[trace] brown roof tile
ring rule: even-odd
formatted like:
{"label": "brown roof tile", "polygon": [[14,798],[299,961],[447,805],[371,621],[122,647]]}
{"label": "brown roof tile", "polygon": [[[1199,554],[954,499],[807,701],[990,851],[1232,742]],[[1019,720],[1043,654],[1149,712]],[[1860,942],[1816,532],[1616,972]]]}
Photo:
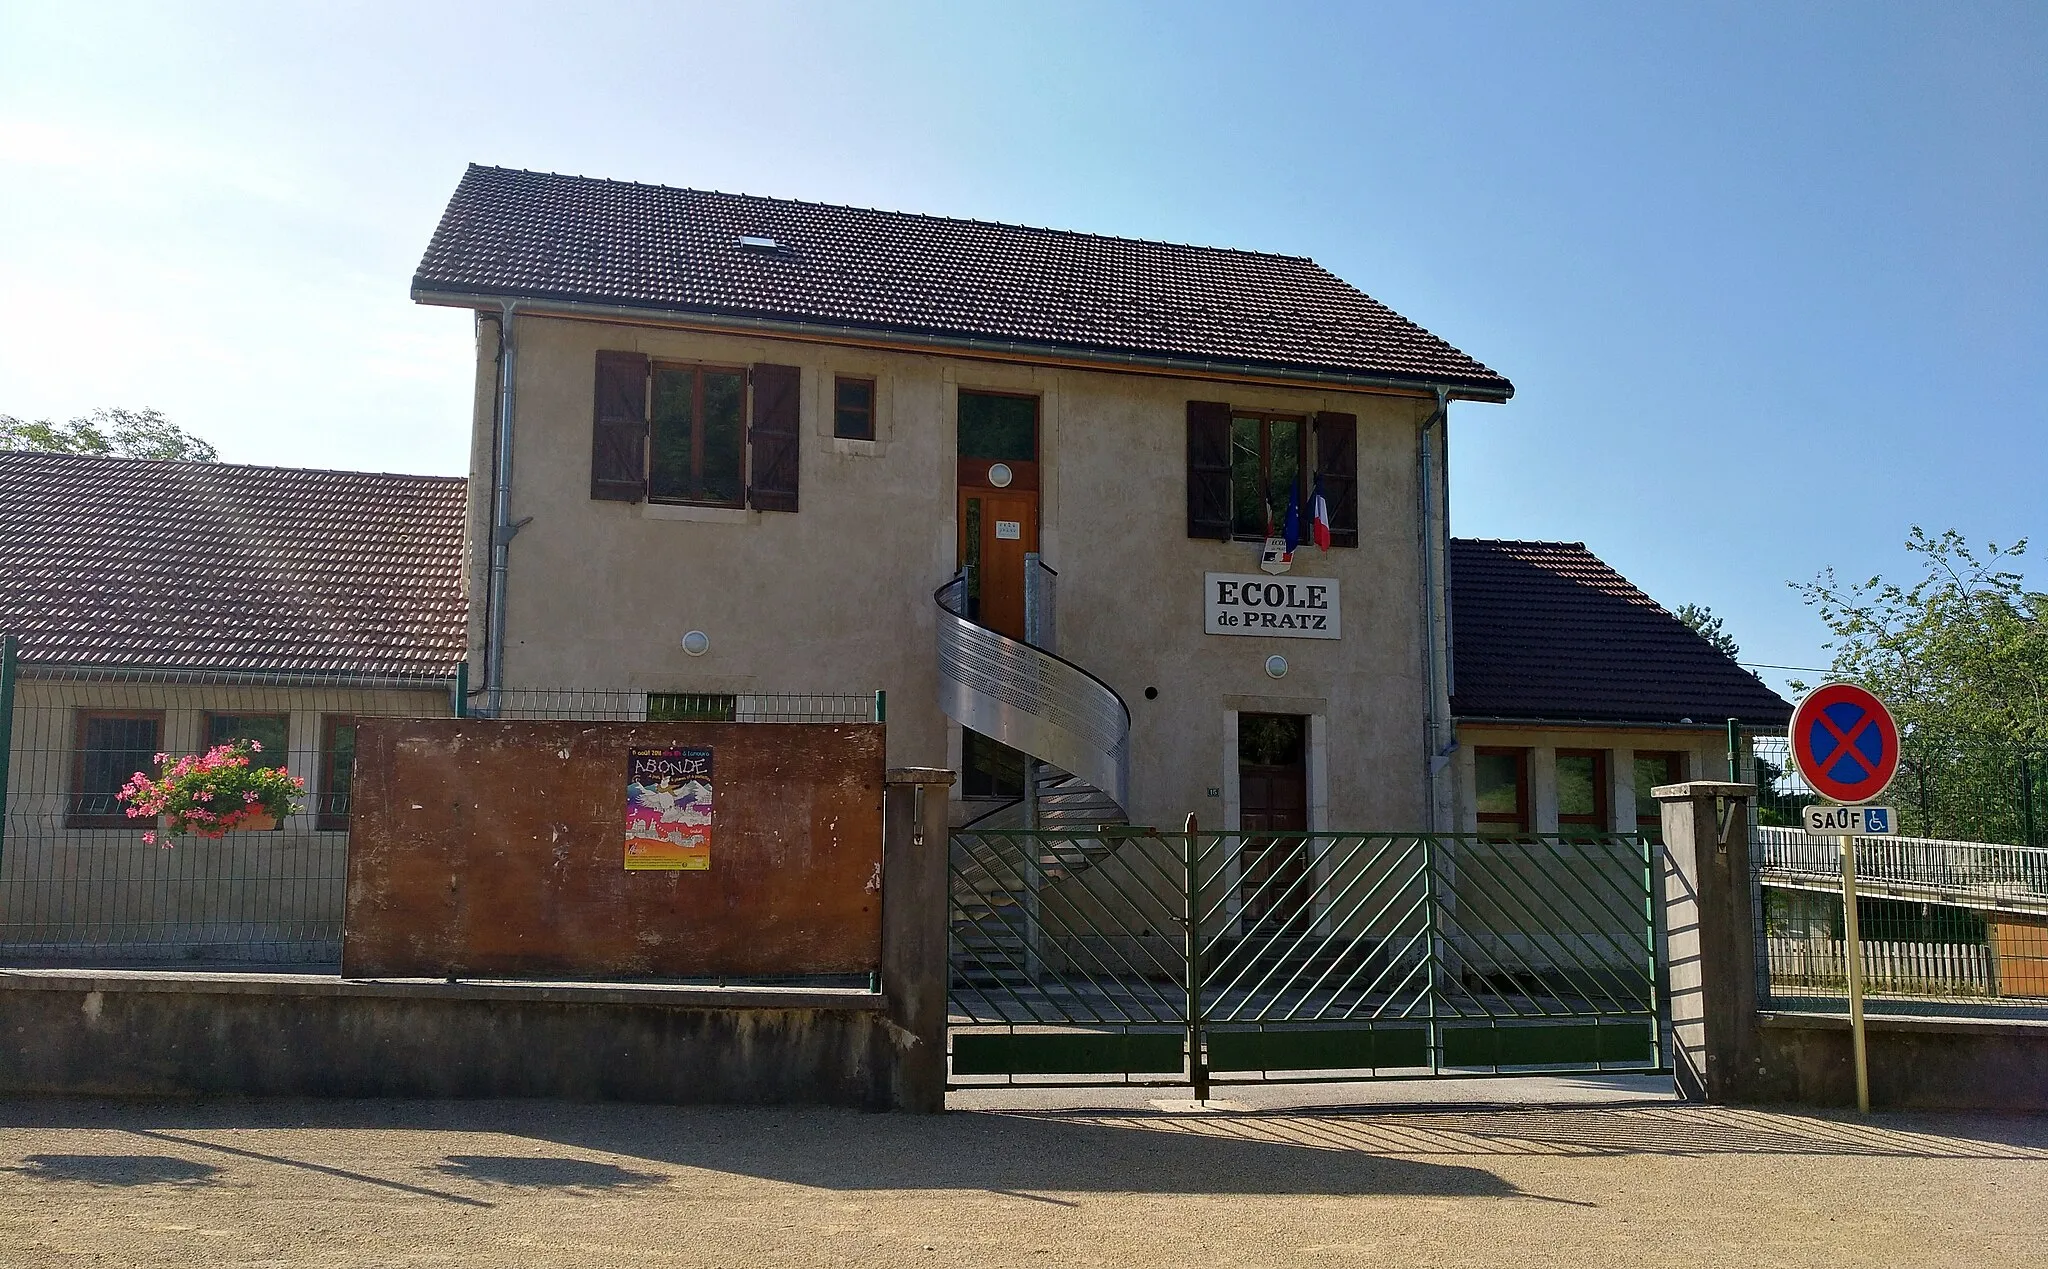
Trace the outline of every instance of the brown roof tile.
{"label": "brown roof tile", "polygon": [[1791,705],[1578,543],[1454,539],[1450,547],[1454,717],[1497,718],[1716,725],[1731,717],[1759,724],[1788,720]]}
{"label": "brown roof tile", "polygon": [[30,453],[0,453],[0,630],[20,637],[23,663],[167,668],[377,677],[451,677],[465,650],[465,608],[461,580],[464,479]]}
{"label": "brown roof tile", "polygon": [[[821,324],[897,334],[1002,341],[1054,351],[1234,365],[1267,372],[1302,371],[1447,386],[1502,399],[1514,391],[1508,380],[1305,258],[486,167],[472,165],[454,193],[413,280],[414,293],[581,301],[669,312]],[[774,251],[743,248],[742,235],[773,239]]]}

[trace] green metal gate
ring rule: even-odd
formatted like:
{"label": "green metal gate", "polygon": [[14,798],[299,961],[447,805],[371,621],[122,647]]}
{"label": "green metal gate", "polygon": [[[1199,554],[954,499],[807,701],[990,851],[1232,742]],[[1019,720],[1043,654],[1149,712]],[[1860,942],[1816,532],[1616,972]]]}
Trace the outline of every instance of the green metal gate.
{"label": "green metal gate", "polygon": [[1167,833],[1125,829],[1083,833],[956,830],[952,838],[950,1079],[956,1088],[998,1083],[1191,1085],[1205,1098],[1209,1084],[1574,1071],[1657,1072],[1669,1069],[1654,846],[1638,835],[1484,837],[1419,834],[1285,833]]}

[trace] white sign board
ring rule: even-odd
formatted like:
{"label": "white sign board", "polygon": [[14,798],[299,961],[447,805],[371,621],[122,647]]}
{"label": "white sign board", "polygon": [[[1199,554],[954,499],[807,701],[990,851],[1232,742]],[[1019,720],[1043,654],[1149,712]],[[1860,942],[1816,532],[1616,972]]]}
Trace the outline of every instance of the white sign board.
{"label": "white sign board", "polygon": [[1335,578],[1292,578],[1280,581],[1271,576],[1207,573],[1204,582],[1205,632],[1211,634],[1326,639],[1341,639],[1341,611],[1339,585]]}
{"label": "white sign board", "polygon": [[1021,540],[1021,521],[998,520],[995,523],[995,536],[997,540]]}
{"label": "white sign board", "polygon": [[1810,805],[1803,809],[1804,830],[1812,836],[1862,836],[1897,835],[1897,818],[1893,808],[1868,806],[1855,807],[1827,805]]}

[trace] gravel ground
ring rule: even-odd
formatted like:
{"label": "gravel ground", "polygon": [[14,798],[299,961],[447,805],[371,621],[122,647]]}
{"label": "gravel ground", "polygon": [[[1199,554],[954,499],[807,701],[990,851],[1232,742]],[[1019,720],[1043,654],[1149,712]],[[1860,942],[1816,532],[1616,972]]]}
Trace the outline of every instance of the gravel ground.
{"label": "gravel ground", "polygon": [[919,1118],[812,1109],[707,1109],[549,1103],[0,1101],[0,1265],[1029,1265],[1571,1265],[1968,1265],[1974,1268],[2048,1264],[2048,1118],[1790,1113],[1685,1106],[1641,1098],[1570,1105],[1180,1109],[1181,1103],[989,1107],[997,1098],[974,1093],[977,1109]]}

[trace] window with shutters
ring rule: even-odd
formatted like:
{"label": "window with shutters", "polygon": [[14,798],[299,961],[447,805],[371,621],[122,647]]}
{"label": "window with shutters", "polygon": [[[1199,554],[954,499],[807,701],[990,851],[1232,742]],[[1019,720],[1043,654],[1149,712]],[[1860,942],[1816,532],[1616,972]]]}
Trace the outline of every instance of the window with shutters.
{"label": "window with shutters", "polygon": [[1356,415],[1324,411],[1311,417],[1238,408],[1220,402],[1187,402],[1187,534],[1196,538],[1257,541],[1283,530],[1290,499],[1298,502],[1303,540],[1309,540],[1314,494],[1320,488],[1328,510],[1332,547],[1355,547],[1358,543]]}
{"label": "window with shutters", "polygon": [[652,368],[648,494],[649,500],[731,507],[745,506],[744,463],[746,373],[744,369],[655,363]]}
{"label": "window with shutters", "polygon": [[800,368],[766,363],[743,367],[651,362],[645,355],[601,350],[596,356],[590,497],[599,500],[656,502],[788,512],[798,510]]}

